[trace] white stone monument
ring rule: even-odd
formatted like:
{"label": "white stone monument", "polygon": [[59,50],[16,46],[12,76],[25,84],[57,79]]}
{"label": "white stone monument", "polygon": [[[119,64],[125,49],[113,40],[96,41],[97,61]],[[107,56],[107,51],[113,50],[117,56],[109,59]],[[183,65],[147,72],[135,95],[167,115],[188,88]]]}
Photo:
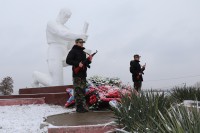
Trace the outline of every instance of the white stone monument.
{"label": "white stone monument", "polygon": [[[69,66],[66,63],[66,58],[70,49],[72,48],[75,43],[75,39],[80,38],[81,38],[86,41],[87,39],[87,35],[86,35],[88,27],[89,24],[85,22],[83,29],[83,32],[79,34],[71,33],[69,29],[69,28],[64,25],[68,20],[72,14],[70,10],[65,8],[61,9],[58,15],[56,20],[48,22],[47,26],[46,31],[47,42],[49,46],[48,49],[47,61],[48,65],[49,74],[46,74],[36,71],[33,72],[33,80],[32,87],[49,86],[59,86],[64,84],[63,77],[63,67]],[[87,50],[88,53],[91,53],[91,50]]]}

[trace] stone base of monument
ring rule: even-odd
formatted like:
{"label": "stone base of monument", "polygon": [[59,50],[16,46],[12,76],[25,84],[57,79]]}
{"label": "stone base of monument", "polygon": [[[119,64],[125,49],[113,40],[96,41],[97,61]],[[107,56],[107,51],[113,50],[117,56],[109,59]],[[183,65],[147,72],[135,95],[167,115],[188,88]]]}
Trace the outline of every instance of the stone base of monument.
{"label": "stone base of monument", "polygon": [[[53,86],[49,87],[31,88],[27,88],[19,89],[19,95],[18,95],[0,96],[0,100],[4,99],[4,103],[5,101],[5,99],[13,99],[14,102],[14,99],[19,101],[21,99],[22,101],[22,99],[29,102],[30,98],[37,100],[36,99],[40,98],[44,98],[44,102],[47,104],[51,104],[64,106],[66,102],[66,101],[69,97],[66,92],[66,88],[73,88],[73,86],[72,85],[68,85],[66,86]],[[18,102],[20,104],[17,105],[21,105],[24,103],[22,102]],[[17,104],[17,102],[16,103],[14,104]],[[6,105],[5,103],[4,105]],[[30,103],[31,105],[31,102]]]}
{"label": "stone base of monument", "polygon": [[75,113],[77,112],[71,113],[67,113],[50,116],[48,116],[46,122],[52,125],[48,127],[48,133],[65,133],[63,132],[70,133],[102,133],[113,130],[113,129],[117,127],[114,125],[108,124],[111,123],[115,120],[114,117],[113,113],[109,111],[94,112],[90,111],[91,112],[83,113]]}

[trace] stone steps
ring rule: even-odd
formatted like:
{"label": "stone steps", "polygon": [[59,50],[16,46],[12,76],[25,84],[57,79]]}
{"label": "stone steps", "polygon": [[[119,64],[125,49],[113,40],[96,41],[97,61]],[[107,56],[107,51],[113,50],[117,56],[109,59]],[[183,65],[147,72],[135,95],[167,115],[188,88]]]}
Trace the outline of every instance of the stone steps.
{"label": "stone steps", "polygon": [[19,93],[20,95],[23,94],[30,94],[45,93],[55,93],[66,92],[66,88],[73,88],[73,85],[68,85],[64,86],[55,86],[47,87],[33,88],[25,88],[19,89]]}
{"label": "stone steps", "polygon": [[65,86],[54,86],[48,87],[32,88],[27,88],[19,89],[19,95],[12,95],[4,96],[0,96],[0,100],[3,99],[20,99],[25,98],[23,99],[34,98],[44,98],[46,104],[60,105],[63,106],[65,105],[66,101],[69,97],[66,92],[66,88],[73,88],[73,86],[72,85],[69,85]]}
{"label": "stone steps", "polygon": [[46,93],[30,94],[16,95],[4,96],[0,96],[0,99],[11,99],[26,98],[40,98],[45,97],[45,103],[48,104],[59,105],[64,106],[64,105],[66,102],[67,98],[69,98],[69,96],[65,93],[67,92],[64,92],[60,93]]}
{"label": "stone steps", "polygon": [[8,106],[17,105],[21,105],[36,104],[44,104],[45,102],[45,98],[43,97],[39,98],[24,98],[10,99],[0,99],[0,106]]}

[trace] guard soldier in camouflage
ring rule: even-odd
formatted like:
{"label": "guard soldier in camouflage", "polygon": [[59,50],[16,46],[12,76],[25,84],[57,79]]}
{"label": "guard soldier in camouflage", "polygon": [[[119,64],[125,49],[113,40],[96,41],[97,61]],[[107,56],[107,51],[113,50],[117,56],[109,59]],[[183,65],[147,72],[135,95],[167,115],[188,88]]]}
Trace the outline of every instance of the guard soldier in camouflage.
{"label": "guard soldier in camouflage", "polygon": [[[66,62],[67,64],[72,65],[73,76],[74,94],[75,98],[76,112],[81,113],[88,112],[88,110],[84,107],[85,105],[85,96],[86,82],[87,72],[87,68],[91,62],[92,58],[92,56],[89,56],[89,58],[86,58],[86,53],[82,50],[86,49],[82,46],[84,45],[82,44],[86,42],[82,40],[84,39],[79,38],[75,40],[75,44],[69,53],[67,57]],[[77,73],[73,70],[78,67],[81,69],[77,72]]]}
{"label": "guard soldier in camouflage", "polygon": [[139,64],[140,60],[141,55],[140,57],[137,53],[135,56],[134,54],[134,60],[131,60],[130,63],[130,71],[132,74],[132,79],[134,83],[134,89],[138,92],[142,91],[141,90],[143,78],[142,75],[144,74],[143,71],[145,70],[146,64],[142,66]]}

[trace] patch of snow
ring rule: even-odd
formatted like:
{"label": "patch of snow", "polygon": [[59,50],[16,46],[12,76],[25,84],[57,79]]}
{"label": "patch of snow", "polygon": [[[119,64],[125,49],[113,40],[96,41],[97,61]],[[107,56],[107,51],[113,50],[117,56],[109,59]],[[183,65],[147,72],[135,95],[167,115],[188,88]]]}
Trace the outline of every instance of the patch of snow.
{"label": "patch of snow", "polygon": [[0,106],[0,133],[47,133],[47,128],[40,129],[40,124],[43,122],[44,118],[50,115],[60,114],[62,113],[71,112],[75,109],[67,109],[63,107],[55,105],[51,105],[44,104],[40,105],[27,105],[19,106],[21,105],[9,106]]}

